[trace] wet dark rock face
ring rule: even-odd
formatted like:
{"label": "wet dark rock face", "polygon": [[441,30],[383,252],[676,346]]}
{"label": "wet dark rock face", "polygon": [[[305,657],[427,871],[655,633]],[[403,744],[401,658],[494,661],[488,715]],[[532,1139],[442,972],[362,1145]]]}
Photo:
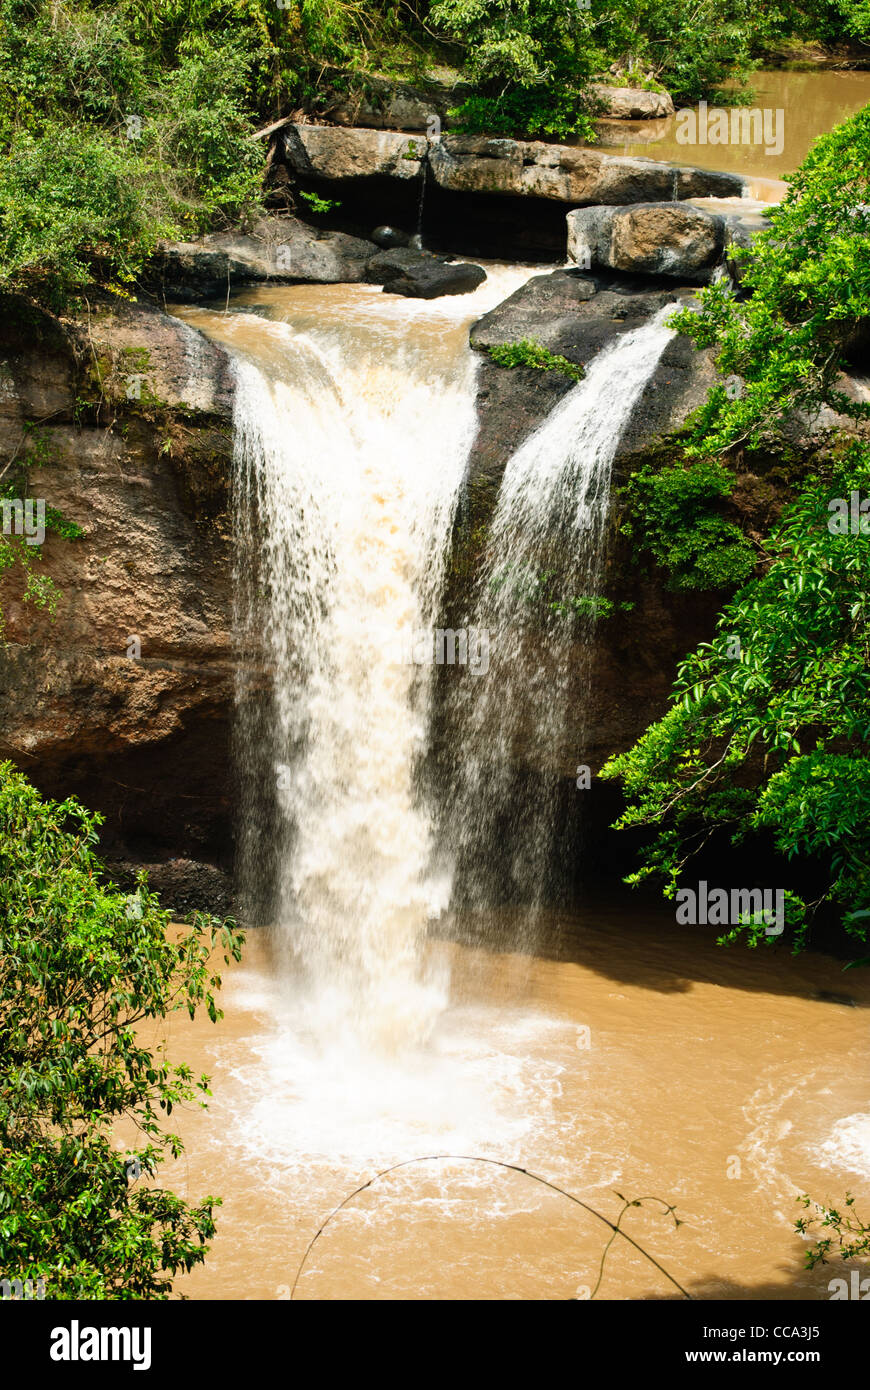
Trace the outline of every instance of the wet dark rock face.
{"label": "wet dark rock face", "polygon": [[[447,610],[452,624],[464,623],[470,591],[507,460],[576,384],[570,377],[555,370],[498,367],[485,353],[489,347],[530,338],[554,353],[583,366],[627,332],[640,327],[670,303],[675,310],[690,301],[696,290],[666,277],[627,276],[616,273],[560,270],[534,278],[471,328],[471,344],[483,354],[478,377],[479,430],[469,458],[465,493],[456,528]],[[679,595],[663,591],[662,580],[633,569],[630,554],[611,542],[604,584],[635,604],[632,614],[598,624],[593,674],[584,715],[584,760],[596,771],[612,752],[628,747],[665,708],[678,661],[711,630],[719,605],[717,595]],[[644,462],[657,456],[663,441],[678,431],[691,411],[701,404],[717,377],[709,354],[698,352],[686,338],[676,336],[666,348],[632,412],[615,454],[613,477],[614,488]],[[569,780],[578,759],[574,730],[565,730],[565,746],[555,754]],[[577,650],[578,670],[582,669],[587,654]]]}
{"label": "wet dark rock face", "polygon": [[690,205],[654,203],[632,205],[625,208],[598,207],[578,209],[568,214],[568,258],[586,267],[599,266],[631,273],[666,276],[691,283],[706,283],[721,258],[725,239],[725,218]]}
{"label": "wet dark rock face", "polygon": [[[472,327],[470,341],[477,350],[526,339],[536,341],[553,353],[583,366],[624,333],[645,323],[662,308],[672,303],[675,311],[692,298],[694,287],[676,285],[669,279],[562,270],[535,277]],[[560,373],[518,368],[506,370],[485,359],[480,366],[478,403],[480,427],[469,465],[469,479],[499,476],[505,460],[573,385],[572,379]],[[686,338],[675,338],[665,351],[640,400],[617,451],[617,462],[636,456],[660,436],[673,432],[704,399],[716,376],[708,355],[696,351]]]}
{"label": "wet dark rock face", "polygon": [[449,261],[444,257],[439,257],[409,248],[399,248],[385,251],[373,257],[367,264],[366,278],[373,283],[381,284],[385,292],[414,298],[431,299],[445,295],[464,294],[474,291],[486,278],[486,273],[482,267],[470,263]]}
{"label": "wet dark rock face", "polygon": [[74,793],[105,817],[105,846],[126,845],[148,858],[154,850],[212,859],[228,855],[232,823],[228,779],[232,690],[230,489],[232,379],[226,354],[200,334],[152,307],[115,302],[93,303],[90,321],[62,324],[13,299],[5,301],[0,332],[0,361],[9,384],[0,401],[0,447],[5,458],[26,446],[25,422],[37,421],[40,450],[27,467],[26,494],[41,499],[84,529],[85,538],[72,540],[48,533],[38,568],[51,576],[60,592],[56,617],[21,601],[21,582],[13,570],[0,581],[7,645],[0,653],[0,757],[10,758],[47,794],[61,798]]}
{"label": "wet dark rock face", "polygon": [[206,911],[222,917],[232,914],[235,906],[232,874],[213,864],[182,858],[168,858],[155,861],[120,859],[110,855],[105,863],[109,877],[122,890],[132,894],[136,892],[138,875],[143,871],[147,873],[149,890],[157,894],[163,907],[172,912],[179,919],[195,911]]}

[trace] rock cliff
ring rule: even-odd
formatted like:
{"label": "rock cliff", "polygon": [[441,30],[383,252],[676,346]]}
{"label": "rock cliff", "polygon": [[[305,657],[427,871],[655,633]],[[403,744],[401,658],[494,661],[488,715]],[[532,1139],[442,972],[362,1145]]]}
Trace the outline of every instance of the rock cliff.
{"label": "rock cliff", "polygon": [[86,533],[81,540],[47,534],[38,568],[50,574],[61,592],[56,616],[22,602],[20,581],[13,570],[0,584],[7,643],[0,660],[0,756],[12,758],[46,793],[60,797],[73,793],[106,816],[106,844],[157,856],[169,852],[207,858],[225,856],[230,838],[229,741],[232,676],[230,621],[231,561],[228,484],[230,475],[232,383],[227,357],[199,334],[154,308],[120,302],[94,302],[82,320],[62,324],[14,299],[3,302],[0,355],[6,388],[0,401],[0,447],[4,457],[25,461],[27,496],[43,499]]}

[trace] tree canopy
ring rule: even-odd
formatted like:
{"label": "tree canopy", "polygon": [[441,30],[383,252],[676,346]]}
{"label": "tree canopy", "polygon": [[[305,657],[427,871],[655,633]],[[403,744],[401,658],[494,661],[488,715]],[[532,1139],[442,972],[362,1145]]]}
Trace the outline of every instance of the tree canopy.
{"label": "tree canopy", "polygon": [[[168,1059],[165,1042],[146,1046],[139,1028],[147,1020],[161,1020],[180,1008],[193,1017],[200,1008],[217,1021],[215,953],[227,961],[240,959],[243,938],[231,922],[220,924],[197,913],[189,927],[175,929],[143,881],[134,895],[121,894],[104,876],[94,850],[100,819],[71,798],[61,803],[44,800],[22,774],[0,763],[0,1145],[0,1269],[8,1279],[40,1281],[48,1298],[167,1298],[175,1275],[202,1262],[214,1231],[214,1196],[191,1205],[156,1182],[161,1163],[182,1153],[181,1139],[163,1127],[175,1108],[209,1094],[208,1078]],[[133,1147],[117,1147],[117,1125],[132,1121],[140,1138]]]}
{"label": "tree canopy", "polygon": [[[631,883],[656,876],[671,897],[691,860],[715,835],[729,834],[734,845],[766,834],[786,860],[815,865],[815,891],[786,895],[794,945],[802,946],[820,904],[833,904],[853,938],[867,940],[870,910],[870,443],[836,430],[797,470],[797,489],[756,559],[756,572],[723,609],[713,641],[703,643],[681,664],[671,706],[632,749],[609,760],[601,775],[622,780],[628,804],[619,826],[647,826],[653,834]],[[682,461],[670,465],[664,500],[678,499],[668,512],[659,496],[662,474],[636,474],[626,491],[634,504],[630,530],[676,576],[710,577],[699,559],[706,530],[696,546],[668,544],[667,523],[680,535],[679,502],[710,468],[724,490],[747,447],[783,448],[783,431],[829,407],[861,424],[869,406],[842,390],[849,345],[870,320],[870,222],[866,203],[870,152],[870,107],[817,142],[764,233],[754,242],[738,294],[722,281],[702,292],[699,312],[682,311],[674,322],[699,345],[714,347],[720,371],[740,376],[740,392],[714,388],[687,436]],[[712,587],[728,582],[720,553]],[[751,941],[760,940],[764,929],[747,925]],[[727,540],[735,559],[742,553],[730,533]],[[685,479],[681,495],[673,479]]]}

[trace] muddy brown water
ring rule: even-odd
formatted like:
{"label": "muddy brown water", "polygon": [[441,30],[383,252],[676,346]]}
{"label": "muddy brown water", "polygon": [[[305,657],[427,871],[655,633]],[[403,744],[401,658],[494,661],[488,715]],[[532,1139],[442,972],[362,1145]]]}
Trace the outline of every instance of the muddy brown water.
{"label": "muddy brown water", "polygon": [[814,140],[870,102],[870,72],[822,70],[807,72],[781,71],[760,71],[750,76],[749,85],[754,93],[752,108],[782,112],[782,150],[774,151],[775,142],[724,144],[679,143],[677,115],[654,121],[609,121],[600,123],[598,147],[612,154],[638,156],[748,175],[751,195],[771,201],[776,201],[784,189],[778,181],[798,169]]}
{"label": "muddy brown water", "polygon": [[[225,972],[222,1022],[174,1020],[170,1032],[171,1053],[213,1077],[209,1112],[185,1111],[177,1122],[188,1152],[166,1175],[183,1196],[223,1195],[216,1238],[205,1266],[179,1282],[179,1289],[196,1299],[288,1299],[307,1243],[333,1208],[378,1171],[402,1160],[436,1154],[478,1155],[520,1165],[567,1189],[613,1220],[621,1208],[616,1192],[674,1202],[683,1225],[676,1229],[655,1204],[632,1213],[626,1229],[697,1298],[809,1300],[828,1297],[828,1283],[843,1267],[803,1270],[804,1243],[792,1230],[800,1192],[840,1202],[847,1189],[866,1196],[870,1182],[870,1070],[867,1059],[870,977],[819,954],[792,958],[781,945],[751,951],[717,947],[701,928],[679,928],[667,914],[609,909],[551,917],[539,957],[497,954],[440,940],[429,948],[451,966],[450,1001],[427,1044],[392,1060],[328,1051],[300,1032],[291,990],[275,973],[265,932],[251,933],[242,964]],[[609,1232],[577,1207],[520,1174],[481,1164],[443,1161],[414,1164],[379,1180],[346,1207],[319,1238],[300,1279],[296,1297],[308,1299],[559,1299],[589,1296]],[[599,1298],[678,1297],[671,1285],[631,1248],[618,1240],[608,1259]]]}

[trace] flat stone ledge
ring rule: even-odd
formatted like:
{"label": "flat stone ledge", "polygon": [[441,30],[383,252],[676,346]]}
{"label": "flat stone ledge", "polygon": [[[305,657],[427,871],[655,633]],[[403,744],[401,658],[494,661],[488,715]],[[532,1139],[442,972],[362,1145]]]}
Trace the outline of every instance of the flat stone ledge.
{"label": "flat stone ledge", "polygon": [[420,177],[426,153],[432,177],[440,189],[460,193],[522,197],[567,203],[575,206],[669,201],[701,197],[741,197],[746,186],[743,176],[630,157],[612,156],[592,148],[449,132],[431,141],[397,132],[348,127],[289,125],[284,136],[286,160],[296,177],[337,183],[370,178],[389,178],[404,182]]}

